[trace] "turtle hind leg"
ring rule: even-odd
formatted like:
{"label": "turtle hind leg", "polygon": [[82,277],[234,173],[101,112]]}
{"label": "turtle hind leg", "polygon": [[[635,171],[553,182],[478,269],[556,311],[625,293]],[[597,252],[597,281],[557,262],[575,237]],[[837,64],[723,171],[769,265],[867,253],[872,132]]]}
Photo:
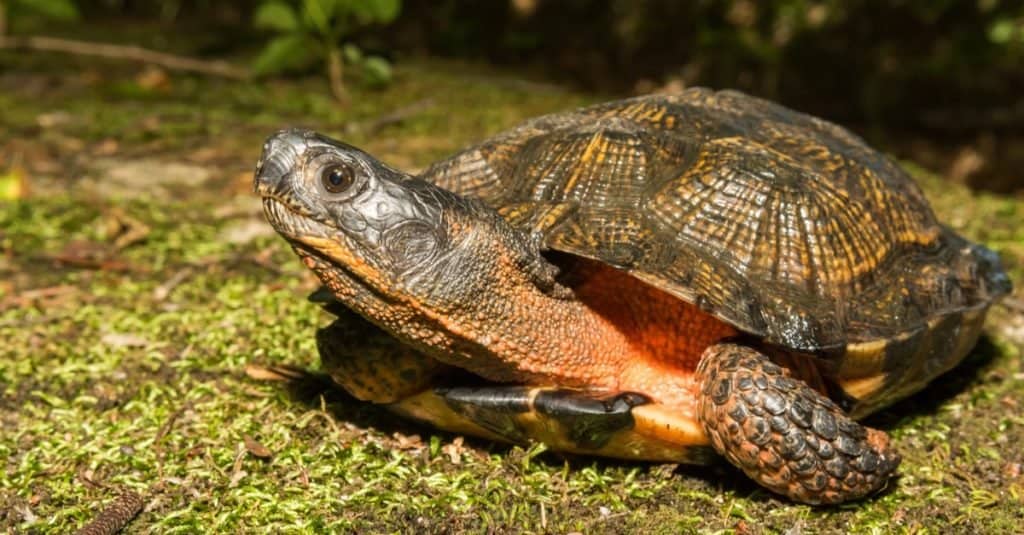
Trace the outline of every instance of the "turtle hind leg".
{"label": "turtle hind leg", "polygon": [[834,504],[866,496],[883,486],[900,463],[901,457],[890,448],[888,436],[884,432],[862,426],[851,419],[829,399],[803,382],[794,378],[755,349],[741,345],[723,343],[712,346],[705,351],[697,371],[701,392],[698,402],[698,416],[714,448],[758,483],[795,501],[812,504]]}

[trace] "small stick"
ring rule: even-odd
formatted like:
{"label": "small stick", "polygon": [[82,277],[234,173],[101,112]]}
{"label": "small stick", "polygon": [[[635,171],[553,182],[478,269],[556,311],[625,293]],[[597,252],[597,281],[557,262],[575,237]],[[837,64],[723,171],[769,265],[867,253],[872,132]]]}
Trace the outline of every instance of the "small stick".
{"label": "small stick", "polygon": [[144,501],[140,495],[128,489],[104,509],[88,524],[77,531],[75,535],[113,535],[121,531],[143,509]]}
{"label": "small stick", "polygon": [[155,64],[171,70],[188,71],[242,80],[248,80],[252,75],[248,70],[220,61],[207,61],[155,51],[136,46],[106,44],[40,36],[18,37],[0,37],[0,48],[18,49],[69,53],[77,55],[87,55]]}
{"label": "small stick", "polygon": [[420,113],[429,109],[434,106],[434,101],[430,98],[425,98],[381,116],[371,121],[364,125],[358,125],[371,134],[375,134],[380,130],[388,126],[399,123]]}
{"label": "small stick", "polygon": [[154,299],[158,301],[164,301],[171,293],[175,289],[193,274],[195,270],[190,266],[186,266],[178,271],[165,282],[154,289],[152,294]]}

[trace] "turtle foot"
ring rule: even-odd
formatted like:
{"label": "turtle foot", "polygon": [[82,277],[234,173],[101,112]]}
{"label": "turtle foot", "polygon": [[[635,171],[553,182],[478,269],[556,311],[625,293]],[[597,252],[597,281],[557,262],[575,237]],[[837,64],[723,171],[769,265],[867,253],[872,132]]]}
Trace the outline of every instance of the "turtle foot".
{"label": "turtle foot", "polygon": [[714,448],[758,483],[795,501],[811,504],[835,504],[863,497],[881,488],[899,465],[901,458],[890,446],[887,433],[862,426],[850,418],[828,398],[796,378],[753,348],[724,342],[705,351],[697,371],[702,390],[698,404],[699,418]]}

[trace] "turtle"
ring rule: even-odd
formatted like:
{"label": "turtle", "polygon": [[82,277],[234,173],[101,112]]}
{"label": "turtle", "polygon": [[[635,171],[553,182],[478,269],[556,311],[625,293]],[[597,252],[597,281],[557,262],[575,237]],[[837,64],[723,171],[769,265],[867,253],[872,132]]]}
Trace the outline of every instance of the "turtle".
{"label": "turtle", "polygon": [[640,461],[707,464],[723,457],[757,483],[798,503],[835,504],[874,494],[894,475],[902,458],[885,432],[859,423],[862,418],[913,393],[960,362],[976,344],[988,309],[1012,288],[996,254],[939,223],[917,184],[896,163],[841,126],[741,92],[692,88],[673,94],[639,96],[534,118],[412,174],[395,169],[357,148],[310,130],[284,129],[266,139],[253,182],[267,218],[324,286],[312,296],[337,318],[315,334],[323,366],[333,380],[355,397],[447,431],[516,444],[543,442],[551,450]]}

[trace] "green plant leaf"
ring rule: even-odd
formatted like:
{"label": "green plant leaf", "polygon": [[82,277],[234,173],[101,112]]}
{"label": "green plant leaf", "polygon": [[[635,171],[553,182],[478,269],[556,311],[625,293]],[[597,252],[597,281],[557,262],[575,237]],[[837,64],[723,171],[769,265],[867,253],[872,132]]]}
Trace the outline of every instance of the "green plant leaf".
{"label": "green plant leaf", "polygon": [[390,63],[386,59],[376,56],[370,56],[365,59],[362,67],[364,83],[372,87],[383,87],[390,83],[392,79],[392,71]]}
{"label": "green plant leaf", "polygon": [[335,8],[334,0],[303,0],[303,16],[318,33],[323,36],[331,35],[330,28],[330,20]]}
{"label": "green plant leaf", "polygon": [[401,0],[354,0],[345,3],[345,7],[361,24],[382,23],[388,23],[394,20],[400,12]]}
{"label": "green plant leaf", "polygon": [[348,42],[342,48],[342,56],[345,62],[350,65],[357,65],[363,62],[363,55],[361,49],[357,46]]}
{"label": "green plant leaf", "polygon": [[288,70],[297,69],[307,66],[322,54],[319,46],[307,36],[302,34],[289,34],[272,39],[255,60],[252,67],[254,74],[259,75],[275,74]]}
{"label": "green plant leaf", "polygon": [[401,0],[368,0],[368,3],[374,5],[375,17],[375,21],[379,23],[390,23],[397,17],[400,12],[401,4]]}
{"label": "green plant leaf", "polygon": [[1013,40],[1015,34],[1019,32],[1024,33],[1024,29],[1019,29],[1016,25],[1013,20],[1006,18],[995,21],[988,29],[988,36],[991,42],[998,44],[1006,44]]}
{"label": "green plant leaf", "polygon": [[55,20],[73,21],[79,19],[79,13],[72,0],[14,0],[13,4],[15,4],[28,11],[36,13]]}
{"label": "green plant leaf", "polygon": [[254,15],[253,21],[255,27],[275,30],[283,32],[293,32],[299,30],[299,23],[298,18],[292,6],[280,0],[270,0],[261,4]]}

